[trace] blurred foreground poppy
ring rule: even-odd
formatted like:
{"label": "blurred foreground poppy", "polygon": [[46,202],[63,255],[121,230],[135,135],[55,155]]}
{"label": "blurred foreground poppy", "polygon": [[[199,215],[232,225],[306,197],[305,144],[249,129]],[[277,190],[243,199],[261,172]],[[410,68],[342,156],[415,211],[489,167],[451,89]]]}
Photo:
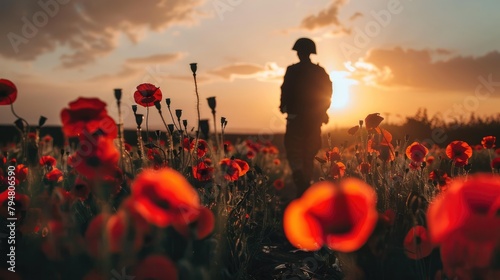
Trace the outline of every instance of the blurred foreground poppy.
{"label": "blurred foreground poppy", "polygon": [[113,176],[115,175],[118,162],[120,155],[114,144],[113,140],[105,137],[97,137],[85,142],[81,141],[79,149],[68,158],[68,164],[74,168],[78,172],[89,179],[100,178],[108,176]]}
{"label": "blurred foreground poppy", "polygon": [[113,119],[108,114],[105,108],[107,104],[97,98],[85,98],[81,97],[76,100],[69,103],[69,108],[66,108],[61,111],[61,119],[63,126],[63,132],[68,137],[75,137],[85,133],[93,134],[99,131],[105,136],[113,139],[117,137],[117,127]]}
{"label": "blurred foreground poppy", "polygon": [[339,185],[335,185],[331,182],[323,181],[313,184],[299,199],[292,201],[285,211],[283,221],[285,234],[292,245],[303,250],[319,250],[323,245],[340,252],[352,252],[363,246],[373,232],[379,216],[376,209],[376,193],[369,185],[358,179],[349,178],[341,181]]}
{"label": "blurred foreground poppy", "polygon": [[173,223],[191,223],[199,216],[200,203],[198,195],[196,191],[189,183],[183,175],[173,169],[167,168],[163,168],[158,170],[148,169],[140,173],[132,184],[132,198],[134,202],[134,206],[141,215],[149,222],[160,227],[165,227]]}
{"label": "blurred foreground poppy", "polygon": [[428,208],[427,215],[429,235],[432,242],[441,246],[441,256],[445,274],[449,277],[460,277],[464,279],[481,279],[478,271],[488,271],[495,269],[493,262],[495,251],[500,245],[500,218],[494,215],[497,201],[500,197],[500,176],[491,174],[476,174],[468,176],[468,180],[462,179],[454,180],[446,192],[438,195]]}
{"label": "blurred foreground poppy", "polygon": [[176,268],[173,262],[165,256],[161,255],[150,255],[140,262],[137,266],[134,271],[131,275],[135,275],[134,279],[141,280],[146,280],[150,279],[159,280],[178,280],[178,273]]}

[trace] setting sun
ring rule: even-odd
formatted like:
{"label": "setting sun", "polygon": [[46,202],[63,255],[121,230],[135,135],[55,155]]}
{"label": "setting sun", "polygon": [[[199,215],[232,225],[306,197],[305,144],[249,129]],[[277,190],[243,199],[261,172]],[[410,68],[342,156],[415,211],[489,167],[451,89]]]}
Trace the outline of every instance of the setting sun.
{"label": "setting sun", "polygon": [[332,102],[329,110],[335,109],[339,109],[344,108],[349,104],[350,87],[359,83],[357,81],[349,78],[350,73],[346,71],[330,71],[330,77],[333,83],[333,91]]}

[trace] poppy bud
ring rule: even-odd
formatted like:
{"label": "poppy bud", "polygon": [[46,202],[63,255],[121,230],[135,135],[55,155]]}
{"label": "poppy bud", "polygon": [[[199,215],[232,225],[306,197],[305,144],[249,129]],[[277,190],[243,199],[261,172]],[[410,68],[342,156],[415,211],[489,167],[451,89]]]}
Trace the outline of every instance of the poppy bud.
{"label": "poppy bud", "polygon": [[170,106],[171,102],[170,98],[166,98],[165,101],[167,105],[168,109]]}
{"label": "poppy bud", "polygon": [[197,63],[190,63],[190,66],[192,73],[193,71],[193,75],[196,75],[197,67]]}
{"label": "poppy bud", "polygon": [[38,124],[39,127],[42,127],[45,123],[47,119],[46,117],[42,116],[40,116]]}
{"label": "poppy bud", "polygon": [[143,116],[144,118],[143,114],[136,114],[135,117],[137,126],[140,127],[143,121]]}
{"label": "poppy bud", "polygon": [[212,114],[216,113],[215,112],[216,106],[216,101],[215,97],[209,97],[208,99],[207,97],[208,104],[211,110],[212,110]]}
{"label": "poppy bud", "polygon": [[228,120],[224,121],[223,127],[225,128],[227,125],[228,121],[226,121]]}
{"label": "poppy bud", "polygon": [[180,119],[182,115],[182,110],[181,109],[177,109],[176,108],[175,113],[178,119]]}
{"label": "poppy bud", "polygon": [[161,133],[161,131],[159,130],[155,130],[155,134],[157,137],[158,139],[160,137]]}
{"label": "poppy bud", "polygon": [[359,123],[360,129],[363,125],[364,121],[363,120],[359,120]]}
{"label": "poppy bud", "polygon": [[186,120],[182,120],[183,125],[186,130],[187,128],[188,121]]}
{"label": "poppy bud", "polygon": [[115,99],[118,101],[116,102],[120,102],[120,101],[122,97],[122,89],[114,89],[114,93]]}
{"label": "poppy bud", "polygon": [[63,149],[60,150],[61,156],[64,156],[65,150]]}
{"label": "poppy bud", "polygon": [[226,118],[225,117],[221,117],[221,124],[223,127],[226,120]]}
{"label": "poppy bud", "polygon": [[134,113],[135,115],[137,111],[137,105],[132,105],[132,109]]}
{"label": "poppy bud", "polygon": [[426,166],[426,162],[425,161],[421,163],[421,168],[425,168]]}
{"label": "poppy bud", "polygon": [[155,106],[158,111],[161,111],[161,105],[160,101],[155,101],[154,104]]}

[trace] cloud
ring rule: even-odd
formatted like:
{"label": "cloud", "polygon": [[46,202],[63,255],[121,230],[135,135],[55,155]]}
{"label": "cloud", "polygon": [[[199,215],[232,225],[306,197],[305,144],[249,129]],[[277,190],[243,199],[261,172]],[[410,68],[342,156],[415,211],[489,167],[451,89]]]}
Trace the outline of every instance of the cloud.
{"label": "cloud", "polygon": [[130,58],[126,60],[127,65],[128,64],[163,64],[173,62],[183,58],[184,54],[182,53],[169,53],[165,54],[158,54],[144,57],[140,57]]}
{"label": "cloud", "polygon": [[109,53],[117,47],[119,35],[124,34],[133,42],[137,42],[140,36],[145,30],[160,31],[177,24],[193,24],[197,16],[202,14],[196,9],[203,4],[204,0],[150,0],[146,1],[126,0],[40,0],[36,1],[18,0],[1,0],[0,5],[0,17],[2,21],[0,32],[4,39],[0,41],[0,56],[20,61],[31,61],[43,54],[53,52],[57,49],[64,52],[61,56],[61,63],[64,68],[75,68],[88,64]]}
{"label": "cloud", "polygon": [[[478,79],[482,76],[486,81],[490,75],[494,81],[500,79],[500,53],[496,50],[480,56],[450,56],[453,52],[445,49],[429,50],[422,50],[404,49],[399,47],[392,49],[375,49],[370,51],[367,56],[352,65],[347,65],[353,70],[353,75],[359,80],[371,81],[379,85],[385,86],[447,91],[473,91],[479,83]],[[443,55],[447,55],[447,59],[434,59]]]}
{"label": "cloud", "polygon": [[142,72],[146,76],[153,79],[162,79],[169,75],[161,69],[161,65],[166,64],[172,63],[184,57],[184,53],[166,53],[164,54],[157,54],[148,56],[140,57],[135,57],[126,59],[120,70],[116,73],[112,74],[105,74],[96,76],[89,79],[89,81],[104,81],[110,79],[120,79],[133,77],[137,75]]}
{"label": "cloud", "polygon": [[320,11],[316,14],[309,15],[301,21],[300,27],[309,30],[313,30],[333,25],[342,29],[346,29],[340,21],[338,16],[340,8],[348,1],[346,0],[333,0],[331,4],[325,9]]}
{"label": "cloud", "polygon": [[236,63],[224,66],[208,71],[208,73],[222,78],[227,80],[231,80],[235,78],[255,78],[259,80],[273,80],[284,75],[284,68],[278,66],[276,63],[270,62],[263,66],[255,64],[247,63]]}
{"label": "cloud", "polygon": [[349,20],[352,21],[356,20],[356,19],[364,16],[363,13],[359,12],[354,13],[352,16],[350,16]]}

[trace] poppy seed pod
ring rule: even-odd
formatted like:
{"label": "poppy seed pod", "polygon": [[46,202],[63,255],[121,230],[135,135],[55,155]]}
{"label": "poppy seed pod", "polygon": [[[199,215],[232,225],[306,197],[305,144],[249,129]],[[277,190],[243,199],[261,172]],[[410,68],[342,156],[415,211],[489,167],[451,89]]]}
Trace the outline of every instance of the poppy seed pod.
{"label": "poppy seed pod", "polygon": [[42,127],[44,125],[47,120],[47,118],[43,116],[40,116],[38,124],[39,127]]}
{"label": "poppy seed pod", "polygon": [[155,101],[154,104],[157,110],[160,111],[161,111],[161,106],[160,101]]}
{"label": "poppy seed pod", "polygon": [[161,131],[159,130],[155,130],[155,135],[159,138],[161,135]]}
{"label": "poppy seed pod", "polygon": [[221,125],[224,126],[225,121],[226,123],[226,118],[225,117],[221,117]]}
{"label": "poppy seed pod", "polygon": [[187,128],[187,124],[188,124],[187,120],[182,120],[183,125],[186,130]]}
{"label": "poppy seed pod", "polygon": [[167,105],[167,107],[170,107],[171,102],[170,98],[166,98],[165,101]]}
{"label": "poppy seed pod", "polygon": [[173,133],[174,129],[174,125],[172,124],[168,124],[167,126],[170,133],[171,135]]}
{"label": "poppy seed pod", "polygon": [[216,113],[215,112],[216,106],[216,101],[215,97],[209,97],[208,99],[207,97],[208,104],[211,110],[212,110],[212,114]]}
{"label": "poppy seed pod", "polygon": [[178,110],[175,110],[176,117],[179,119],[181,118],[182,114],[182,110],[180,109],[176,109]]}
{"label": "poppy seed pod", "polygon": [[197,67],[197,63],[190,63],[190,66],[192,73],[193,71],[193,75],[196,75]]}
{"label": "poppy seed pod", "polygon": [[359,120],[359,126],[362,127],[364,122],[363,120]]}
{"label": "poppy seed pod", "polygon": [[116,102],[120,102],[120,101],[122,97],[122,89],[114,89],[114,93],[115,99],[118,101]]}
{"label": "poppy seed pod", "polygon": [[142,124],[144,116],[143,114],[136,114],[135,117],[137,126],[140,127]]}
{"label": "poppy seed pod", "polygon": [[24,131],[24,124],[22,120],[22,119],[19,118],[14,122],[16,126],[19,130]]}
{"label": "poppy seed pod", "polygon": [[134,113],[135,115],[137,111],[137,105],[132,105],[132,109]]}

